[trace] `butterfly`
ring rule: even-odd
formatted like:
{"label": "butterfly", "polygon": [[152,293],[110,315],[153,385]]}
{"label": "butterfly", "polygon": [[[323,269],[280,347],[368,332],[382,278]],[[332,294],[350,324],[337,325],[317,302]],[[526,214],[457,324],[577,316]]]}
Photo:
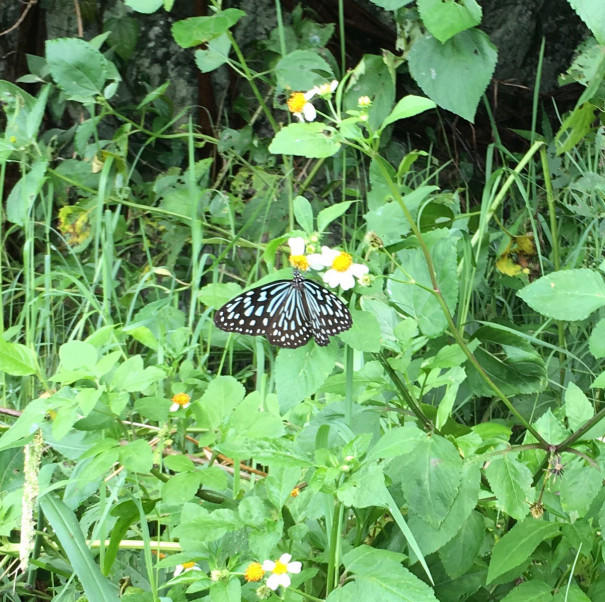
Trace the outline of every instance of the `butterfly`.
{"label": "butterfly", "polygon": [[215,313],[214,322],[217,327],[225,331],[245,334],[266,336],[270,343],[283,348],[296,348],[306,344],[312,337],[319,346],[329,345],[329,336],[348,330],[352,324],[352,318],[348,309],[338,297],[316,282],[304,279],[300,271],[294,270],[293,280],[279,280],[256,287],[239,295],[224,305]]}

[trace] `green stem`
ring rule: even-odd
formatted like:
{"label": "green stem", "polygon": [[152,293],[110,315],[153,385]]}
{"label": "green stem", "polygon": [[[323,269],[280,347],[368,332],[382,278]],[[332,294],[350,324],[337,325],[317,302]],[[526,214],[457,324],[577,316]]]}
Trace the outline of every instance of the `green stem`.
{"label": "green stem", "polygon": [[341,514],[343,507],[341,503],[337,502],[334,507],[332,527],[330,535],[330,548],[328,568],[326,584],[326,597],[337,585],[338,573],[337,569],[339,564],[340,531]]}

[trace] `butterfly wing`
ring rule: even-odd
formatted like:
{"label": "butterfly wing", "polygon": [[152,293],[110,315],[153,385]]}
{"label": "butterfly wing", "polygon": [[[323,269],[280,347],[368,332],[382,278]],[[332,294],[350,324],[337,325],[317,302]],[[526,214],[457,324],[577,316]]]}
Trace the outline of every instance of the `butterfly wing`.
{"label": "butterfly wing", "polygon": [[237,296],[215,312],[214,322],[217,327],[225,331],[253,335],[267,335],[268,327],[271,322],[280,312],[281,305],[291,296],[293,288],[291,280],[278,280],[267,284],[256,287]]}
{"label": "butterfly wing", "polygon": [[266,336],[271,343],[280,347],[291,348],[297,348],[307,343],[313,335],[309,316],[304,305],[303,294],[298,283],[292,283],[292,287],[287,296],[283,300],[282,304],[269,323]]}
{"label": "butterfly wing", "polygon": [[348,330],[352,324],[352,318],[348,309],[338,297],[322,286],[310,280],[304,280],[302,284],[304,295],[310,322],[311,332],[317,344],[324,347],[330,342],[328,337]]}

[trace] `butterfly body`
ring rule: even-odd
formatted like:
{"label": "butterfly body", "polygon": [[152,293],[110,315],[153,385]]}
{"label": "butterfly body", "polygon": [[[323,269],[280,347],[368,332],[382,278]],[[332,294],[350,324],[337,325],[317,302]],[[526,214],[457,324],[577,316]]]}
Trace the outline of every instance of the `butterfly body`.
{"label": "butterfly body", "polygon": [[214,322],[217,327],[225,331],[245,334],[266,336],[269,342],[280,347],[294,348],[305,345],[312,337],[320,347],[329,344],[329,336],[348,330],[352,324],[350,312],[338,297],[320,285],[310,280],[305,280],[297,269],[292,280],[280,280],[262,285],[240,294],[220,308],[215,314]]}

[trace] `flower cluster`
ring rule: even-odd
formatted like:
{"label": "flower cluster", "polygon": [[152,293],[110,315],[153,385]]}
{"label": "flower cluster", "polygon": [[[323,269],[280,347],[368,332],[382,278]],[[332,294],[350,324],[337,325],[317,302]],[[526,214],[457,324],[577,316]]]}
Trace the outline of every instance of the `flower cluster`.
{"label": "flower cluster", "polygon": [[344,290],[352,289],[355,284],[355,278],[359,281],[370,272],[367,265],[354,263],[350,254],[323,246],[321,253],[312,253],[305,256],[305,241],[301,236],[287,240],[291,250],[290,262],[293,267],[301,271],[306,271],[310,268],[319,271],[329,268],[322,275],[324,282],[334,289],[339,286]]}
{"label": "flower cluster", "polygon": [[326,99],[330,97],[338,85],[338,81],[334,81],[317,86],[306,92],[293,92],[288,99],[287,104],[289,111],[298,119],[302,122],[315,120],[317,113],[314,105],[310,102],[316,95]]}

